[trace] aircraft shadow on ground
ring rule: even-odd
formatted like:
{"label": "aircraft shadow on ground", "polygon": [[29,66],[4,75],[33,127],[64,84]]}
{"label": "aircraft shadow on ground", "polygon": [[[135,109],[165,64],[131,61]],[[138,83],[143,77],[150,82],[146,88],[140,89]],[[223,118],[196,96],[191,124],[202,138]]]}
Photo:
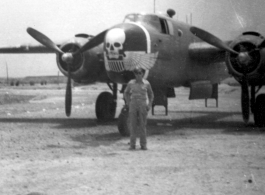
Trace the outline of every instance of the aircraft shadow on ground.
{"label": "aircraft shadow on ground", "polygon": [[[265,128],[258,128],[254,126],[253,122],[251,122],[247,125],[244,124],[243,120],[234,120],[233,117],[237,115],[237,116],[242,114],[239,112],[220,112],[198,111],[180,111],[172,113],[175,116],[179,114],[186,117],[170,120],[171,116],[166,119],[162,117],[159,120],[159,115],[155,115],[157,118],[149,117],[148,122],[148,130],[151,135],[158,134],[163,134],[169,131],[177,131],[183,129],[183,128],[188,129],[221,129],[223,133],[228,133],[232,134],[236,132],[239,133],[258,133],[265,132]],[[75,131],[84,128],[88,128],[87,131],[89,134],[89,128],[100,126],[110,126],[117,125],[117,119],[112,120],[103,122],[96,119],[88,118],[9,118],[3,117],[5,118],[0,118],[0,123],[18,123],[41,124],[45,123],[50,124],[56,124],[58,125],[53,127],[59,129],[70,129]],[[98,132],[98,136],[102,134],[102,132]],[[169,112],[169,116],[172,115]],[[114,133],[118,133],[118,130]],[[191,116],[191,112],[193,116]]]}
{"label": "aircraft shadow on ground", "polygon": [[[149,117],[147,127],[149,137],[158,135],[173,136],[186,137],[197,135],[209,134],[211,135],[226,134],[238,136],[245,135],[261,135],[265,134],[265,128],[258,128],[254,126],[253,121],[246,126],[243,121],[238,119],[241,114],[240,112],[220,112],[198,111],[192,111],[192,116],[190,111],[177,111],[179,112],[169,113],[169,116],[175,116],[177,117],[182,116],[182,118],[174,118],[170,121],[169,117],[164,118],[157,115],[153,117]],[[103,145],[107,146],[113,144],[122,139],[129,139],[121,136],[118,131],[117,124],[118,120],[117,119],[105,122],[100,121],[95,118],[22,118],[0,118],[0,123],[27,123],[28,125],[41,124],[50,124],[55,125],[51,128],[71,132],[77,132],[74,134],[69,134],[69,138],[76,142],[81,143],[80,148],[93,147],[97,147]],[[107,129],[103,129],[105,125]],[[236,116],[237,119],[232,118]],[[85,127],[85,133],[83,132]]]}
{"label": "aircraft shadow on ground", "polygon": [[[265,134],[265,129],[261,129],[254,127],[254,125],[250,123],[247,127],[241,120],[233,120],[232,116],[237,116],[242,114],[239,112],[215,112],[197,111],[192,113],[198,115],[194,117],[187,117],[180,119],[172,119],[174,120],[165,119],[157,119],[151,116],[148,120],[147,131],[148,129],[148,136],[154,136],[165,135],[172,136],[172,132],[176,136],[184,137],[188,137],[192,135],[199,135],[208,134],[212,135],[217,134],[226,134],[238,136],[244,135],[248,134],[255,135]],[[100,145],[111,145],[119,140],[123,139],[125,138],[120,136],[117,128],[117,132],[108,132],[103,133],[101,132],[93,133],[93,138],[91,142],[91,139],[89,129],[87,135],[76,135],[71,137],[72,140],[79,142],[85,147],[89,146],[92,147],[96,147]],[[117,120],[113,120],[115,121],[103,123],[100,125],[106,125],[106,129],[110,125],[117,125]],[[185,114],[189,115],[190,112],[183,112],[174,112],[174,114]],[[90,120],[95,122],[93,119],[88,119]],[[99,125],[101,123],[96,123]],[[230,121],[229,118],[232,118]]]}
{"label": "aircraft shadow on ground", "polygon": [[[99,125],[96,119],[75,118],[0,118],[0,123],[20,123],[39,124],[46,124],[44,123],[51,124],[57,124],[59,125],[54,128],[63,129],[73,129],[77,130],[81,128],[88,127],[93,127]],[[104,123],[107,124],[107,122]]]}
{"label": "aircraft shadow on ground", "polygon": [[[185,112],[179,111],[175,112],[174,110],[174,115],[179,114],[186,116],[179,119],[168,120],[170,119],[158,119],[160,120],[152,119],[148,119],[148,125],[150,130],[150,134],[163,134],[167,132],[174,131],[179,131],[185,129],[185,131],[190,130],[202,130],[207,129],[211,130],[211,133],[217,133],[238,135],[253,134],[265,134],[265,128],[259,128],[255,126],[253,121],[251,121],[246,125],[243,121],[241,114],[241,112],[219,112],[197,111],[193,111]],[[205,133],[209,133],[209,131],[204,131]],[[191,116],[191,112],[193,116]],[[182,134],[184,133],[179,133]]]}

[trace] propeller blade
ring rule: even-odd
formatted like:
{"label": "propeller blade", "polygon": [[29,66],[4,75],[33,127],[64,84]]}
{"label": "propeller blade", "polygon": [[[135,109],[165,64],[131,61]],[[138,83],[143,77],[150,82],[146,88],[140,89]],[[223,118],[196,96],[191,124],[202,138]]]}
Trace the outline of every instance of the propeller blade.
{"label": "propeller blade", "polygon": [[27,30],[28,33],[36,40],[48,48],[49,48],[55,51],[56,52],[58,52],[62,54],[64,53],[57,45],[46,36],[40,32],[30,27],[28,27]]}
{"label": "propeller blade", "polygon": [[79,54],[96,46],[104,42],[105,36],[108,31],[109,30],[106,30],[102,32],[94,37],[84,45],[79,49],[81,50],[79,50],[73,54],[74,56]]}
{"label": "propeller blade", "polygon": [[206,42],[212,45],[217,47],[218,48],[223,49],[227,51],[238,55],[239,53],[235,51],[228,46],[221,40],[215,36],[208,32],[199,28],[192,26],[190,29],[190,30],[193,34],[201,39]]}
{"label": "propeller blade", "polygon": [[244,75],[243,78],[241,86],[241,104],[243,120],[244,120],[245,124],[247,124],[249,120],[250,113],[250,109],[249,92],[248,85],[246,75]]}
{"label": "propeller blade", "polygon": [[71,81],[71,75],[70,64],[68,64],[68,77],[66,89],[65,100],[65,112],[68,117],[71,115],[72,98],[72,94]]}

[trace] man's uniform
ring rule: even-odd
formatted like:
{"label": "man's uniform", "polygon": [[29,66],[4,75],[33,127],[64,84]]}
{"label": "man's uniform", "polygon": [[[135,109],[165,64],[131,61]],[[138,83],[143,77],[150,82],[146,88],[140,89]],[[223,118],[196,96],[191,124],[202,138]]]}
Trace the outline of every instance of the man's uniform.
{"label": "man's uniform", "polygon": [[146,139],[146,123],[148,111],[150,107],[148,107],[148,100],[150,104],[153,100],[153,92],[150,84],[147,80],[143,79],[141,83],[137,83],[135,79],[129,82],[124,92],[126,103],[129,107],[129,117],[130,139],[130,148],[134,150],[136,143],[136,134],[137,126],[139,127],[140,133],[140,144],[142,149],[146,149],[147,140]]}

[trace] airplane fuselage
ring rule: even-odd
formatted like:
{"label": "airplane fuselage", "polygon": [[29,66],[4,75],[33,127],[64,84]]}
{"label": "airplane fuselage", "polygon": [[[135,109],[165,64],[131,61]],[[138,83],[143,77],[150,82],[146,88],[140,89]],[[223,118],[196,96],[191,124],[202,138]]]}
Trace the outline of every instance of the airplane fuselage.
{"label": "airplane fuselage", "polygon": [[167,17],[152,15],[148,15],[130,14],[125,18],[125,22],[114,26],[106,35],[104,47],[104,56],[105,66],[109,78],[115,82],[122,83],[126,83],[133,78],[132,70],[137,66],[143,67],[146,71],[145,77],[149,80],[152,85],[161,86],[161,87],[168,86],[175,87],[183,85],[188,86],[191,82],[201,80],[208,80],[213,83],[217,83],[228,76],[226,64],[217,60],[214,64],[212,59],[207,61],[207,57],[205,57],[201,60],[193,59],[189,47],[193,46],[194,47],[201,42],[198,38],[191,34],[189,25],[180,22]]}

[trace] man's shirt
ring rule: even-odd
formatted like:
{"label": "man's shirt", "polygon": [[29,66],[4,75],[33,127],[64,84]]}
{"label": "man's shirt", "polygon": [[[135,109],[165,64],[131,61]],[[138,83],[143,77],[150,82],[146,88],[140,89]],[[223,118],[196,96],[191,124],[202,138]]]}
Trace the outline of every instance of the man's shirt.
{"label": "man's shirt", "polygon": [[147,80],[143,79],[144,80],[140,83],[136,82],[135,78],[128,83],[128,84],[125,90],[124,95],[126,103],[127,104],[128,104],[132,101],[136,100],[140,100],[147,101],[148,98],[149,102],[152,102],[154,97],[152,89],[150,84]]}

